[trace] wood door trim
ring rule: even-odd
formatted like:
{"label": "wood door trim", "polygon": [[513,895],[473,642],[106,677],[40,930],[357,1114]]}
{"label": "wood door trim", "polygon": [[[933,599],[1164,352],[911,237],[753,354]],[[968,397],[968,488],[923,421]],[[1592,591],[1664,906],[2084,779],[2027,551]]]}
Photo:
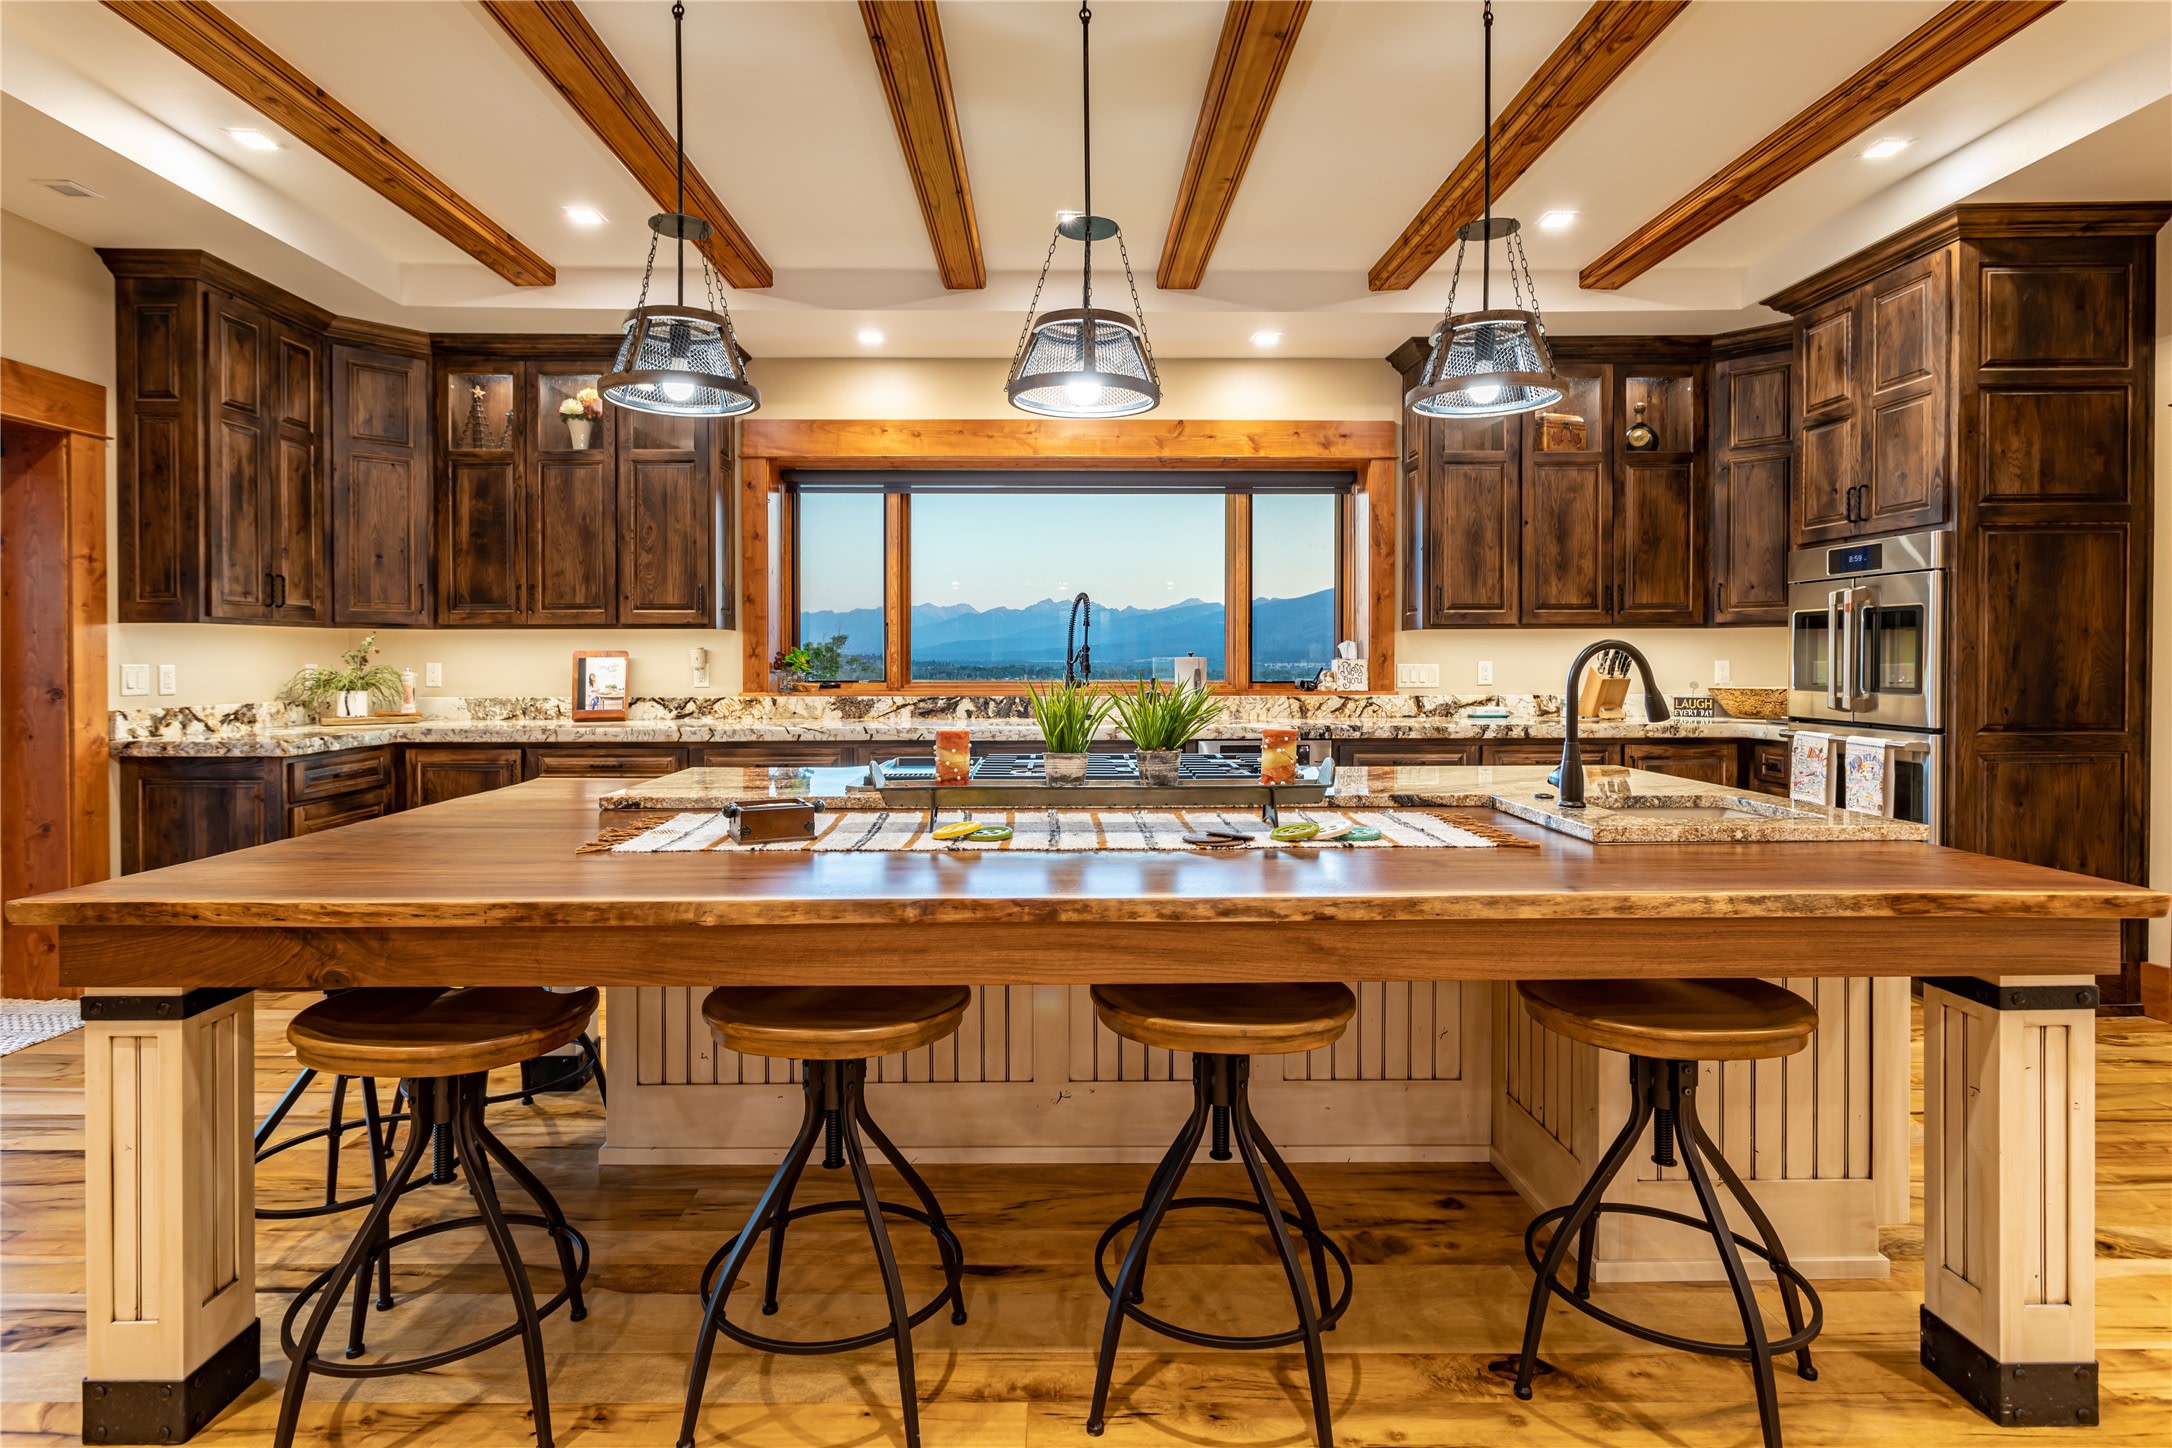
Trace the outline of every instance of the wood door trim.
{"label": "wood door trim", "polygon": [[861,0],[860,9],[886,98],[945,289],[980,289],[986,286],[986,271],[936,0]]}
{"label": "wood door trim", "polygon": [[[1686,7],[1686,0],[1597,0],[1493,121],[1493,191],[1498,197],[1512,186]],[[1407,290],[1445,255],[1458,227],[1480,215],[1483,184],[1482,137],[1372,268],[1368,277],[1369,291]]]}
{"label": "wood door trim", "polygon": [[85,434],[103,440],[107,439],[106,390],[102,385],[8,358],[0,357],[0,418],[40,428]]}
{"label": "wood door trim", "polygon": [[1238,191],[1310,7],[1310,0],[1232,0],[1226,11],[1158,267],[1156,285],[1165,290],[1198,288]]}
{"label": "wood door trim", "polygon": [[371,189],[515,286],[550,286],[556,282],[552,265],[239,24],[204,0],[106,0],[107,7]]}
{"label": "wood door trim", "polygon": [[[672,133],[572,0],[481,0],[483,8],[661,208],[674,207],[678,150]],[[762,289],[773,284],[772,270],[700,172],[689,163],[684,172],[687,212],[710,223],[715,231],[698,246],[731,286]]]}

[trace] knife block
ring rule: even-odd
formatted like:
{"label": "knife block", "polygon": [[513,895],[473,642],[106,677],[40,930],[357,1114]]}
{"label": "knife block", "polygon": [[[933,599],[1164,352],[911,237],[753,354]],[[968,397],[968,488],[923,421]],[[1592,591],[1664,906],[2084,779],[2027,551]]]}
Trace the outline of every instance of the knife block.
{"label": "knife block", "polygon": [[1610,677],[1587,673],[1581,684],[1577,706],[1577,718],[1603,721],[1618,720],[1625,718],[1624,702],[1630,685],[1628,676]]}

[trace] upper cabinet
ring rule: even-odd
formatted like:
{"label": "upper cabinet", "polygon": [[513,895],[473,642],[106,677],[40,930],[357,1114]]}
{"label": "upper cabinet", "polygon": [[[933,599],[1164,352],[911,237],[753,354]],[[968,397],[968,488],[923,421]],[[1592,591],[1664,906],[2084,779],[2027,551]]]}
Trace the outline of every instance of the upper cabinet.
{"label": "upper cabinet", "polygon": [[1786,564],[1790,541],[1789,507],[1794,465],[1792,328],[1781,325],[1715,338],[1710,373],[1710,620],[1716,624],[1778,624],[1786,622]]}
{"label": "upper cabinet", "polygon": [[429,366],[428,358],[336,343],[331,350],[330,429],[330,536],[334,544],[332,622],[345,626],[425,626],[430,623],[431,489]]}
{"label": "upper cabinet", "polygon": [[324,478],[319,442],[324,417],[325,313],[198,252],[105,252],[116,278],[119,403],[118,546],[114,585],[120,621],[236,621],[315,623],[328,621]]}

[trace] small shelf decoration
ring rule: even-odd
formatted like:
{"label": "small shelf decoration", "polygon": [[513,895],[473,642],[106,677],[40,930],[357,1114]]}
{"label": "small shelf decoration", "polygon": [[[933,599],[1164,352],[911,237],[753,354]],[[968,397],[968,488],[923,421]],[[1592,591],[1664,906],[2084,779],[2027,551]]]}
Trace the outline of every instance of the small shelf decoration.
{"label": "small shelf decoration", "polygon": [[1050,785],[1084,784],[1091,742],[1115,706],[1115,699],[1078,683],[1062,682],[1044,691],[1028,682],[1031,712],[1044,740],[1043,773]]}
{"label": "small shelf decoration", "polygon": [[1181,685],[1165,691],[1152,681],[1141,679],[1132,692],[1121,692],[1114,696],[1114,708],[1120,729],[1137,747],[1140,781],[1150,785],[1176,785],[1180,776],[1182,751],[1186,743],[1197,737],[1220,713],[1220,701],[1204,690]]}
{"label": "small shelf decoration", "polygon": [[309,663],[299,670],[277,696],[281,702],[303,706],[321,718],[349,719],[370,717],[377,707],[403,703],[402,675],[387,665],[370,662],[378,652],[374,632],[355,647],[341,654],[341,666],[329,668]]}
{"label": "small shelf decoration", "polygon": [[849,638],[846,634],[838,634],[823,642],[799,644],[774,656],[771,662],[773,688],[780,693],[796,692],[810,682],[826,687],[835,687],[843,668],[843,648]]}
{"label": "small shelf decoration", "polygon": [[573,654],[574,679],[572,719],[576,721],[606,721],[627,719],[629,655],[624,651],[578,651]]}
{"label": "small shelf decoration", "polygon": [[558,412],[566,427],[570,446],[575,449],[585,450],[590,447],[595,424],[602,411],[602,403],[596,387],[583,387],[573,396],[567,398],[559,405]]}
{"label": "small shelf decoration", "polygon": [[1634,404],[1635,417],[1626,433],[1626,448],[1631,451],[1657,451],[1657,436],[1654,429],[1645,416],[1647,404],[1641,401]]}

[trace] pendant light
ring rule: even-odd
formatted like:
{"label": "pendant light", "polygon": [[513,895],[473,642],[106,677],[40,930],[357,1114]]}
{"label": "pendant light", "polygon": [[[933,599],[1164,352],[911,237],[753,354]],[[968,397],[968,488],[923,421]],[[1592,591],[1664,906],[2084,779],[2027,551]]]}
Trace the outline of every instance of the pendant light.
{"label": "pendant light", "polygon": [[[714,232],[710,222],[684,213],[685,187],[683,48],[684,3],[673,4],[677,166],[677,197],[674,211],[650,217],[652,235],[639,298],[623,324],[623,338],[611,372],[597,383],[604,401],[636,411],[686,417],[730,417],[755,411],[760,405],[759,391],[748,381],[722,290],[703,253],[696,251],[707,308],[686,303],[687,244],[703,242]],[[652,305],[647,301],[660,239],[675,239],[677,284],[675,303]]]}
{"label": "pendant light", "polygon": [[[1484,10],[1484,63],[1483,216],[1458,228],[1458,250],[1443,321],[1431,339],[1431,349],[1419,381],[1406,396],[1406,405],[1420,415],[1446,417],[1485,417],[1534,411],[1558,403],[1563,395],[1553,364],[1517,220],[1493,217],[1491,206],[1491,120],[1492,5],[1488,0]],[[1458,314],[1453,310],[1466,246],[1474,241],[1481,248],[1481,305],[1478,311]],[[1503,241],[1504,261],[1516,306],[1508,309],[1491,309],[1490,268],[1492,242]],[[1524,291],[1529,290],[1529,310],[1524,309]]]}
{"label": "pendant light", "polygon": [[[1159,405],[1162,393],[1127,252],[1117,222],[1091,212],[1090,8],[1083,4],[1079,12],[1082,41],[1082,117],[1085,210],[1058,221],[1028,312],[1028,319],[1006,381],[1006,395],[1014,407],[1037,415],[1074,418],[1113,418],[1146,412]],[[1078,307],[1036,313],[1060,239],[1081,241],[1083,254],[1081,303]],[[1129,313],[1093,306],[1092,244],[1112,238],[1116,240],[1133,310]]]}

